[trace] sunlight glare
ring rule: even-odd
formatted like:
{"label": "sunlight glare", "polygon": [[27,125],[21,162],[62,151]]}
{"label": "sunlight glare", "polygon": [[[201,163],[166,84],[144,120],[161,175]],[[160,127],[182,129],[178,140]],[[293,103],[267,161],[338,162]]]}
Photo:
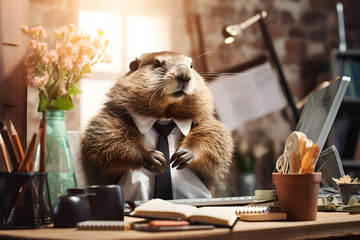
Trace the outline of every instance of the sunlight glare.
{"label": "sunlight glare", "polygon": [[121,71],[122,62],[121,53],[122,40],[121,31],[121,18],[119,14],[105,12],[85,10],[79,10],[79,29],[84,32],[95,38],[98,36],[98,30],[99,28],[105,32],[110,41],[109,45],[106,52],[110,56],[111,60],[111,64],[105,63],[101,63],[93,66],[93,72],[117,73]]}

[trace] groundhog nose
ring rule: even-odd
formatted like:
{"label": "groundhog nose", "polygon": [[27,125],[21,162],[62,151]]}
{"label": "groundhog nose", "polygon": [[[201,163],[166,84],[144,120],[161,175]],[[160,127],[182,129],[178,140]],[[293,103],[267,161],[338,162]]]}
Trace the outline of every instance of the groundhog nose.
{"label": "groundhog nose", "polygon": [[177,81],[186,83],[190,81],[191,79],[191,77],[185,74],[181,74],[176,76]]}
{"label": "groundhog nose", "polygon": [[177,81],[185,83],[189,82],[191,79],[190,69],[187,65],[183,64],[179,64],[177,67],[177,72],[176,77]]}

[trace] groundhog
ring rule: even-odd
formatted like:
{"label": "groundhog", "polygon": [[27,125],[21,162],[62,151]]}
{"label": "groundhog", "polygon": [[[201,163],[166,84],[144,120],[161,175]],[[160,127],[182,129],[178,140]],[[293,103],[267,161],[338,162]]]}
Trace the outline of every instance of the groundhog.
{"label": "groundhog", "polygon": [[87,185],[112,184],[117,183],[124,173],[132,169],[145,168],[149,171],[154,173],[158,170],[163,171],[166,161],[162,153],[158,151],[147,149],[146,145],[142,142],[141,135],[132,118],[132,114],[155,117],[159,119],[192,119],[192,124],[189,134],[184,136],[170,162],[172,167],[190,168],[202,181],[211,193],[215,193],[219,185],[228,174],[231,163],[233,148],[233,141],[230,133],[224,125],[216,119],[212,95],[205,81],[193,68],[192,59],[178,53],[170,52],[145,53],[130,63],[130,71],[124,76],[119,78],[108,94],[108,99],[101,110],[89,123],[82,135],[80,160]]}

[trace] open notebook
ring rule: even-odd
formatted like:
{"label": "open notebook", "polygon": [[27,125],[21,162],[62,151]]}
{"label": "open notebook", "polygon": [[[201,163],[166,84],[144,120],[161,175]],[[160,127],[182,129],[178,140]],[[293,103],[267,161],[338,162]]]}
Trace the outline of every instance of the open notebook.
{"label": "open notebook", "polygon": [[198,223],[209,224],[232,227],[236,223],[237,219],[237,215],[234,211],[230,209],[210,208],[198,208],[193,206],[181,204],[174,204],[161,199],[153,199],[135,208],[133,212],[131,212],[129,216],[147,218],[152,219],[156,219],[187,220],[193,223]]}

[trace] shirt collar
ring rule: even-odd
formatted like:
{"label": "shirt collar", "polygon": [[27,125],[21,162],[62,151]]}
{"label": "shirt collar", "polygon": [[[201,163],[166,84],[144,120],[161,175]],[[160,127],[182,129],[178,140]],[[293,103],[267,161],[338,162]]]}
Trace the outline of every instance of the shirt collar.
{"label": "shirt collar", "polygon": [[[131,115],[131,116],[135,124],[141,133],[143,134],[150,130],[153,125],[158,119],[153,117],[147,117],[142,115],[132,114]],[[185,137],[189,132],[191,128],[192,120],[186,120],[172,119]],[[165,122],[171,120],[169,119],[161,119],[160,122]]]}

